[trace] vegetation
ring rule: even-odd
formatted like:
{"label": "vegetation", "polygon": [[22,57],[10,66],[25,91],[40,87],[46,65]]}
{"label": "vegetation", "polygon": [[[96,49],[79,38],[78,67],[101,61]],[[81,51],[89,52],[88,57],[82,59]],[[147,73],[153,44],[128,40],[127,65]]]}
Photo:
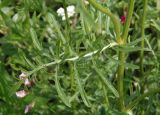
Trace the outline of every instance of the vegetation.
{"label": "vegetation", "polygon": [[0,115],[15,115],[30,114],[36,115],[40,114],[45,115],[130,115],[160,115],[160,67],[160,0],[70,0],[0,0]]}

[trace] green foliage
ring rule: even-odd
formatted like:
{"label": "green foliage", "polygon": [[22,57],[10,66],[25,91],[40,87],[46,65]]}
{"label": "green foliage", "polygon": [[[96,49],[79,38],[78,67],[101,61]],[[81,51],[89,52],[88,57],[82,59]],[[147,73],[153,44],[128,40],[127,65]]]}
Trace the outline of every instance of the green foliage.
{"label": "green foliage", "polygon": [[[49,115],[53,114],[58,115],[93,115],[125,115],[129,114],[129,109],[136,115],[142,114],[149,115],[153,114],[157,115],[160,114],[159,93],[160,70],[160,20],[159,16],[160,12],[159,5],[159,0],[148,0],[146,21],[144,23],[145,31],[143,64],[144,68],[144,74],[141,76],[139,65],[139,53],[141,50],[141,20],[143,9],[143,1],[136,1],[129,31],[125,45],[119,45],[116,38],[114,25],[111,18],[93,7],[91,4],[88,5],[82,0],[0,0],[0,114],[17,115],[24,114],[25,108],[28,104],[34,103],[34,105],[28,114],[40,114]],[[128,0],[96,0],[97,3],[109,9],[116,17],[120,23],[120,17],[126,14],[129,7]],[[117,67],[124,64],[125,68],[123,84],[124,88],[124,104],[126,108],[122,111],[119,108],[119,93],[117,90]],[[57,9],[66,5],[75,5],[75,14],[71,17],[66,16],[66,20],[62,20],[62,17],[57,14]],[[15,93],[20,90],[24,90],[29,93],[23,98],[18,98]],[[118,58],[118,52],[126,52],[125,63],[121,62]],[[25,85],[25,80],[18,77],[21,73],[25,73],[26,77],[31,83],[31,85]],[[124,31],[124,25],[120,24],[120,31]]]}

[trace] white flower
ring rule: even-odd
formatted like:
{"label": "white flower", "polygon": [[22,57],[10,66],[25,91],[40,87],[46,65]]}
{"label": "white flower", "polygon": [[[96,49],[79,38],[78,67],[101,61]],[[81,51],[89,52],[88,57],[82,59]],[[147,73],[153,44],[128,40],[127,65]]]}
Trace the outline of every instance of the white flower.
{"label": "white flower", "polygon": [[[68,18],[72,17],[73,15],[74,17],[75,11],[75,6],[71,5],[72,6],[68,6],[67,9]],[[60,7],[62,8],[60,8],[57,10],[58,16],[61,16],[63,21],[64,20],[66,19],[65,16],[64,8]]]}
{"label": "white flower", "polygon": [[22,72],[19,76],[20,79],[23,80],[27,77],[27,74]]}
{"label": "white flower", "polygon": [[22,98],[24,97],[29,93],[24,90],[21,90],[16,92],[16,96],[19,98]]}
{"label": "white flower", "polygon": [[62,7],[57,10],[58,16],[64,16],[64,9]]}
{"label": "white flower", "polygon": [[67,9],[68,17],[72,17],[75,13],[75,6],[71,5],[72,6],[68,6]]}
{"label": "white flower", "polygon": [[30,110],[34,107],[35,103],[36,102],[33,102],[28,105],[26,105],[24,112],[26,114],[30,111],[32,111]]}

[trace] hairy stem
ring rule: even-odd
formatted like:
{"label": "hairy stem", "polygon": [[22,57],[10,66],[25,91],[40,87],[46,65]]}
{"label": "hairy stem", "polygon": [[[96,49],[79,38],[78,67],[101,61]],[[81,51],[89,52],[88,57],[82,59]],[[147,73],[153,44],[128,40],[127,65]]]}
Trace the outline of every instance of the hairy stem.
{"label": "hairy stem", "polygon": [[145,33],[145,29],[144,24],[146,15],[147,1],[149,0],[144,0],[143,7],[143,14],[141,20],[141,35],[142,39],[141,44],[140,59],[140,68],[141,76],[143,76],[144,72],[143,62],[144,56],[144,41]]}
{"label": "hairy stem", "polygon": [[70,27],[69,20],[67,11],[67,7],[66,0],[62,0],[64,1],[63,6],[64,6],[64,10],[66,22],[66,28],[68,32],[70,29],[69,25]]}
{"label": "hairy stem", "polygon": [[128,33],[131,21],[134,8],[134,4],[135,0],[130,0],[129,9],[128,13],[127,14],[127,18],[125,24],[125,25],[122,36],[123,39],[126,40],[128,36]]}
{"label": "hairy stem", "polygon": [[125,53],[121,52],[119,52],[119,61],[122,62],[118,65],[117,78],[118,76],[117,83],[117,89],[119,93],[119,101],[118,99],[119,103],[119,109],[122,110],[124,109],[124,96],[123,83],[124,73],[125,67],[124,62],[125,64]]}
{"label": "hairy stem", "polygon": [[[68,15],[67,8],[66,0],[62,0],[64,1],[63,6],[64,4],[64,8],[66,23],[66,29],[65,27],[66,31],[66,32],[68,40],[68,47],[66,48],[69,52],[70,48],[69,50],[70,46],[69,43],[70,45],[70,36],[71,28],[70,27]],[[67,62],[69,63],[70,75],[70,79],[71,91],[73,91],[74,81],[73,68],[73,64],[71,62]]]}
{"label": "hairy stem", "polygon": [[[119,108],[121,111],[125,108],[124,99],[125,96],[124,95],[123,81],[125,68],[125,53],[122,51],[120,51],[119,54],[119,58],[118,58],[121,63],[119,64],[117,74],[118,79],[117,82],[117,88],[120,96],[119,99]],[[125,45],[126,43],[126,41],[128,34],[129,29],[132,16],[134,8],[134,4],[135,0],[130,0],[129,8],[127,16],[127,20],[126,21],[125,26],[122,37],[121,39],[116,39],[119,41],[117,41],[119,45]]]}
{"label": "hairy stem", "polygon": [[73,63],[71,62],[69,62],[70,72],[70,84],[71,92],[75,91],[74,90],[74,81],[75,83],[74,78],[74,70]]}

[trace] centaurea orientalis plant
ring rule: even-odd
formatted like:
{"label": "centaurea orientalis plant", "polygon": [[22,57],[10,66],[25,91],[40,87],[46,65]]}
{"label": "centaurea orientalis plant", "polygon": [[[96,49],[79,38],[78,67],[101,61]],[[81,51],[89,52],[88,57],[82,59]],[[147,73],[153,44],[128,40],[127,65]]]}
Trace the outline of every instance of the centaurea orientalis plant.
{"label": "centaurea orientalis plant", "polygon": [[[7,105],[0,108],[0,112],[4,113],[7,111],[6,106],[14,105],[6,102],[11,100],[12,95],[19,97],[21,99],[15,98],[15,100],[10,102],[14,103],[15,111],[19,111],[24,113],[39,114],[84,114],[130,114],[138,113],[143,114],[146,108],[147,108],[149,112],[150,102],[156,104],[156,100],[158,100],[158,96],[150,96],[160,91],[154,86],[151,87],[150,83],[158,84],[158,78],[154,72],[157,68],[152,66],[148,67],[148,65],[154,63],[148,60],[153,58],[148,56],[152,54],[156,57],[155,49],[150,45],[150,41],[154,42],[154,37],[151,41],[147,35],[151,25],[158,28],[155,18],[148,22],[150,16],[146,17],[146,13],[145,8],[139,7],[142,1],[130,0],[129,4],[124,0],[120,1],[102,0],[58,0],[54,1],[30,0],[25,0],[20,2],[23,7],[19,6],[21,10],[12,11],[16,14],[9,14],[5,15],[4,8],[0,11],[7,27],[10,31],[5,37],[6,43],[2,44],[2,50],[4,50],[1,55],[7,57],[5,66],[11,63],[13,63],[9,65],[17,71],[7,72],[14,76],[23,71],[17,80],[16,85],[14,82],[12,90],[8,97],[5,93],[7,90],[2,87],[1,83],[4,84],[3,79],[7,78],[0,69],[0,73],[5,77],[0,76],[1,80],[0,86],[1,94],[6,95],[7,98],[0,99],[0,103]],[[6,55],[5,44],[11,43],[13,38],[19,41],[12,43],[19,48],[17,52],[13,52],[15,56],[10,55],[8,51]],[[136,52],[141,52],[142,55],[134,59],[131,56]],[[144,104],[147,106],[141,113],[141,109]],[[144,10],[141,17],[137,12]],[[141,33],[139,33],[139,25],[141,25]],[[144,23],[147,18],[148,25]],[[146,27],[146,34],[144,31],[144,27]],[[123,11],[125,7],[125,12],[122,16]],[[143,22],[139,24],[137,20]],[[144,44],[139,47],[139,43]],[[144,84],[143,80],[149,84]],[[147,8],[147,2],[144,2],[146,6]],[[3,66],[0,62],[0,67]],[[140,72],[137,76],[137,71]],[[9,113],[14,113],[14,110]],[[143,39],[139,38],[140,35]],[[20,52],[21,54],[17,56]]]}

